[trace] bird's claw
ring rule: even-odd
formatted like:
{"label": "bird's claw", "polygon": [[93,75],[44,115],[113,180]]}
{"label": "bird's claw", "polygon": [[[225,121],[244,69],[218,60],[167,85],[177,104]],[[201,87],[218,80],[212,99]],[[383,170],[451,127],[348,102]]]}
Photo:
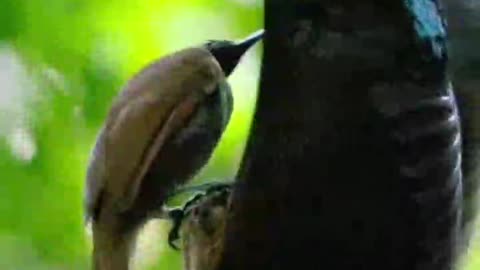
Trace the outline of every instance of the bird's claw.
{"label": "bird's claw", "polygon": [[179,237],[179,230],[181,226],[185,213],[184,209],[182,208],[177,208],[170,210],[168,213],[169,218],[172,220],[173,225],[168,235],[168,243],[171,248],[175,250],[179,250],[178,246],[174,243]]}
{"label": "bird's claw", "polygon": [[189,199],[187,201],[182,208],[175,208],[168,211],[168,216],[170,220],[172,220],[173,225],[168,235],[168,243],[171,248],[175,250],[179,250],[178,246],[174,242],[180,238],[179,234],[182,223],[184,219],[197,204],[201,199],[215,192],[221,191],[229,192],[231,188],[231,183],[219,183],[209,186],[204,192],[200,192],[194,195]]}

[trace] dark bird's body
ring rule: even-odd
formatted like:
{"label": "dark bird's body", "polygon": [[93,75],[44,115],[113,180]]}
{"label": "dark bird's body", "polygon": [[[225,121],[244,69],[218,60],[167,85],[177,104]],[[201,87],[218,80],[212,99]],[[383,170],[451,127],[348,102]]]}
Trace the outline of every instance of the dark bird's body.
{"label": "dark bird's body", "polygon": [[233,107],[232,95],[226,78],[232,71],[243,53],[261,37],[256,36],[250,40],[237,44],[225,41],[208,43],[201,47],[185,49],[165,57],[146,67],[131,79],[113,104],[97,140],[87,174],[86,199],[86,208],[87,220],[92,220],[94,251],[94,270],[117,270],[128,269],[129,258],[134,244],[137,232],[153,213],[160,210],[170,193],[174,191],[176,186],[184,184],[190,179],[207,163],[229,120]]}
{"label": "dark bird's body", "polygon": [[[375,270],[453,270],[464,243],[464,224],[471,222],[476,207],[472,199],[478,185],[479,119],[480,112],[478,88],[460,92],[455,79],[451,84],[448,69],[449,57],[444,19],[437,0],[408,0],[382,4],[378,1],[271,1],[266,6],[265,22],[267,33],[260,91],[250,139],[232,198],[233,218],[227,222],[227,240],[219,269],[226,270],[288,269],[294,263],[298,269]],[[275,89],[274,93],[262,89]]]}

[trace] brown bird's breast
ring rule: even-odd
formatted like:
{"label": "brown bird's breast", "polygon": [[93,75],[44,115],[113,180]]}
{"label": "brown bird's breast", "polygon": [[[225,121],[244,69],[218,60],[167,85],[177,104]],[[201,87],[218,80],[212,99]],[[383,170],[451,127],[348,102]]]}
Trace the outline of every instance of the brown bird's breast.
{"label": "brown bird's breast", "polygon": [[173,191],[177,185],[183,184],[194,176],[209,160],[225,129],[229,119],[232,109],[233,102],[228,85],[224,85],[223,91],[218,90],[211,96],[207,97],[205,104],[199,107],[186,126],[182,129],[162,147],[162,151],[158,153],[143,182],[138,199],[132,209],[138,214],[147,215],[149,211],[153,211],[163,204],[168,192]]}

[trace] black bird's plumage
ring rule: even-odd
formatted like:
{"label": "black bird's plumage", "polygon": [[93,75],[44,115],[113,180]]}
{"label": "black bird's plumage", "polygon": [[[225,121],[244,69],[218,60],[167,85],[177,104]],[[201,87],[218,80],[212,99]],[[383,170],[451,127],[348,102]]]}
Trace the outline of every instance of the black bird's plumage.
{"label": "black bird's plumage", "polygon": [[268,32],[262,74],[262,88],[276,91],[260,91],[251,136],[232,202],[236,207],[236,213],[230,225],[224,263],[220,269],[287,269],[293,262],[298,268],[420,270],[451,270],[456,263],[466,209],[471,205],[464,198],[467,179],[464,165],[469,158],[466,154],[467,133],[458,100],[456,87],[448,73],[449,53],[444,20],[437,1],[426,0],[375,1],[271,1],[266,7],[266,27]]}

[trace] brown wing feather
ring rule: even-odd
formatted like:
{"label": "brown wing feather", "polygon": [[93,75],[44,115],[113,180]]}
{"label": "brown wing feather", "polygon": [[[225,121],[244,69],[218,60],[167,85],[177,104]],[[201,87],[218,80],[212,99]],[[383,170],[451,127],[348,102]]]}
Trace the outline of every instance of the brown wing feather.
{"label": "brown wing feather", "polygon": [[192,92],[192,94],[188,96],[177,105],[169,116],[167,121],[161,127],[159,131],[155,135],[153,141],[144,152],[144,156],[138,165],[136,170],[132,176],[128,178],[129,182],[125,187],[122,198],[116,206],[119,211],[127,210],[132,204],[136,198],[143,179],[155,158],[161,151],[161,149],[167,139],[176,133],[180,128],[184,127],[189,118],[194,114],[202,98],[197,93],[199,92]]}
{"label": "brown wing feather", "polygon": [[149,139],[154,136],[154,128],[162,125],[165,120],[164,115],[168,114],[167,109],[173,110],[168,107],[168,103],[163,100],[158,100],[144,96],[131,99],[118,110],[113,109],[109,120],[99,134],[87,172],[86,201],[86,218],[88,219],[95,216],[95,209],[99,207],[98,205],[102,192],[108,193],[109,201],[114,202],[122,199],[121,197],[128,183],[128,179],[141,159],[144,151],[148,147]]}
{"label": "brown wing feather", "polygon": [[85,204],[85,215],[84,219],[85,223],[89,222],[91,218],[95,218],[97,205],[101,195],[100,194],[103,189],[104,184],[105,164],[105,154],[104,143],[105,135],[104,128],[102,128],[98,136],[89,164],[87,171],[85,194],[84,202]]}

